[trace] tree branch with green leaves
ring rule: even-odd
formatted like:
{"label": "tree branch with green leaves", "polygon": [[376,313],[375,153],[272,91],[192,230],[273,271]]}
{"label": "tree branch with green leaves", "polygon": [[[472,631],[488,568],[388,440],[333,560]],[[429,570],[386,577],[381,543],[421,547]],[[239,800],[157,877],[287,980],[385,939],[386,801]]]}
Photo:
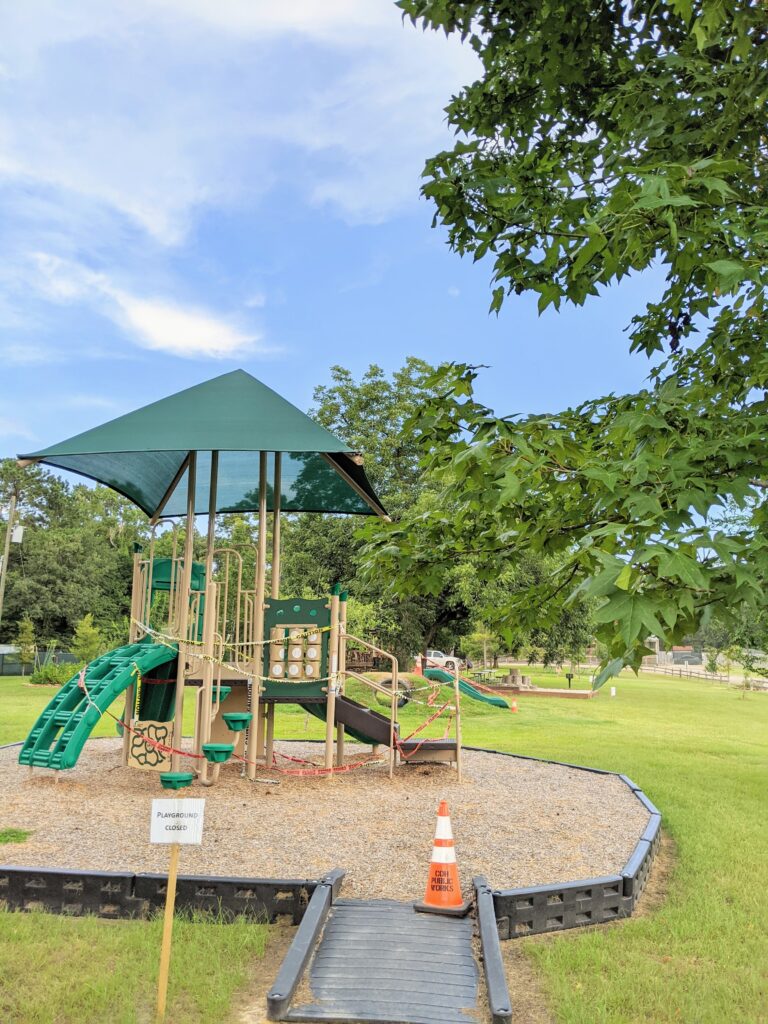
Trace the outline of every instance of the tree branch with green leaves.
{"label": "tree branch with green leaves", "polygon": [[[595,602],[598,636],[608,652],[598,685],[625,664],[639,666],[649,633],[674,643],[705,625],[714,613],[723,620],[763,607],[768,571],[765,500],[768,369],[765,322],[768,249],[766,102],[768,98],[768,11],[764,3],[684,0],[611,4],[596,0],[402,0],[397,4],[414,23],[459,36],[478,53],[483,73],[445,108],[458,142],[426,163],[424,190],[456,253],[492,261],[492,310],[498,312],[510,294],[537,293],[539,309],[594,301],[604,287],[654,265],[665,268],[665,289],[632,316],[630,346],[636,352],[664,355],[638,394],[602,397],[552,415],[500,418],[473,400],[474,367],[444,367],[431,383],[439,392],[410,422],[422,446],[423,469],[444,489],[441,510],[369,530],[367,557],[401,588],[428,587],[439,565],[470,551],[489,575],[533,552],[550,559],[551,573],[499,607],[498,615],[532,628],[583,597]],[[734,505],[745,512],[737,529],[723,529],[718,512]]]}

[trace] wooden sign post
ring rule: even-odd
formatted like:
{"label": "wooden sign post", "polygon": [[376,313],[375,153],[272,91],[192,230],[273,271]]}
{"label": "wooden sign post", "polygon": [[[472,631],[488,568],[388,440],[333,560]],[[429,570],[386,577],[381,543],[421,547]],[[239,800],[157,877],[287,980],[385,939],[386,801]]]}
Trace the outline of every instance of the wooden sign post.
{"label": "wooden sign post", "polygon": [[168,979],[180,849],[180,845],[197,845],[201,844],[205,799],[156,799],[152,801],[152,812],[150,834],[150,843],[167,844],[171,845],[158,980],[156,1023],[162,1024],[165,1017]]}

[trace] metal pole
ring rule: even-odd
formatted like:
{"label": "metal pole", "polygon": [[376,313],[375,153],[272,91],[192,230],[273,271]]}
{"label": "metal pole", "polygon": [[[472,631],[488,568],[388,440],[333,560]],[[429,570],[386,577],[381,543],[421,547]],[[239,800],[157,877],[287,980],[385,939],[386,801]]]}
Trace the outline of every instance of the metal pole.
{"label": "metal pole", "polygon": [[281,452],[275,452],[273,496],[273,534],[272,557],[271,590],[271,595],[275,600],[279,598],[281,564],[281,535],[280,531],[281,493]]}
{"label": "metal pole", "polygon": [[2,615],[7,574],[12,530],[17,501],[17,492],[15,484],[12,487],[6,532],[4,542],[4,547],[2,561],[0,568],[0,623],[2,620]]}
{"label": "metal pole", "polygon": [[[202,652],[204,656],[202,663],[202,692],[200,704],[196,702],[196,718],[194,732],[194,751],[199,754],[203,744],[210,740],[213,701],[214,653],[216,602],[216,588],[212,581],[216,515],[219,451],[212,451],[209,482],[208,519],[205,564],[205,600],[203,614]],[[198,774],[203,781],[207,781],[208,764],[203,760]]]}
{"label": "metal pole", "polygon": [[461,719],[461,710],[460,672],[458,664],[456,662],[454,680],[454,688],[456,707],[456,758],[457,780],[460,784],[462,780],[462,742]]}
{"label": "metal pole", "polygon": [[219,455],[219,451],[211,451],[211,459],[209,493],[208,522],[206,560],[206,588],[211,579],[213,563],[213,553],[215,546],[215,528]]}
{"label": "metal pole", "polygon": [[[179,643],[177,675],[174,710],[173,747],[177,750],[181,749],[183,734],[183,717],[184,687],[188,646],[186,642],[189,623],[190,597],[193,555],[196,479],[196,452],[191,452],[188,467],[187,509],[186,516],[186,531],[184,553],[184,563],[180,586]],[[179,772],[180,754],[174,752],[171,762],[171,771]]]}
{"label": "metal pole", "polygon": [[[137,620],[141,619],[141,608],[144,589],[141,583],[142,574],[140,565],[141,557],[141,551],[134,551],[131,599],[131,621],[129,631],[129,643],[134,643],[138,637],[138,629]],[[122,766],[127,766],[130,746],[130,731],[136,700],[136,682],[131,682],[126,691],[124,711],[122,719],[123,727],[121,760]]]}
{"label": "metal pole", "polygon": [[340,585],[335,584],[332,591],[330,613],[331,625],[328,648],[328,679],[326,687],[327,695],[325,753],[325,766],[328,770],[333,767],[336,690],[338,678],[339,656],[338,648],[339,632],[339,609]]}
{"label": "metal pole", "polygon": [[[339,660],[338,668],[339,672],[339,689],[343,695],[346,679],[346,632],[348,591],[343,591],[340,596],[339,623],[339,638],[338,642]],[[345,743],[344,728],[342,724],[337,724],[336,739],[336,766],[342,766],[344,759],[344,749]]]}
{"label": "metal pole", "polygon": [[253,629],[254,649],[252,695],[252,709],[253,715],[247,736],[247,750],[246,757],[249,762],[247,766],[248,777],[254,780],[256,771],[255,758],[262,753],[259,743],[259,725],[261,717],[259,713],[259,701],[263,663],[264,614],[267,541],[267,452],[260,452],[259,490],[259,526],[257,568],[257,582],[253,613],[254,617]]}

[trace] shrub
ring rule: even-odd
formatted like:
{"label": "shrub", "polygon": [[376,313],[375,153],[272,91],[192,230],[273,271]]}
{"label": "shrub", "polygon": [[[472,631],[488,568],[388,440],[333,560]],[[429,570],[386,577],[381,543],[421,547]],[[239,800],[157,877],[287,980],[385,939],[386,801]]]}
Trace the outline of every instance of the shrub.
{"label": "shrub", "polygon": [[88,662],[96,658],[104,649],[104,640],[100,631],[94,624],[93,615],[88,612],[76,625],[75,632],[70,649],[71,653],[81,661]]}
{"label": "shrub", "polygon": [[59,664],[50,663],[38,666],[29,678],[29,682],[36,685],[62,685],[67,682],[77,673],[82,666],[72,663],[67,663]]}

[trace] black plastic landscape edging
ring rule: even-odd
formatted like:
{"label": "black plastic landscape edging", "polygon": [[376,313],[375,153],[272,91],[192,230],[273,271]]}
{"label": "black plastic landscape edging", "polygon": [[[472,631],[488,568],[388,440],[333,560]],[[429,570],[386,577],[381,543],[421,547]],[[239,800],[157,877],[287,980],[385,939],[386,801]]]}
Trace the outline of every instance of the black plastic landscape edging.
{"label": "black plastic landscape edging", "polygon": [[324,926],[331,907],[341,887],[345,874],[342,869],[335,869],[317,884],[305,912],[271,989],[267,995],[267,1015],[270,1020],[280,1020],[286,1012],[301,980],[317,940]]}
{"label": "black plastic landscape edging", "polygon": [[[128,918],[146,918],[164,906],[168,876],[161,874],[137,874],[121,872],[77,871],[55,868],[0,866],[0,908],[13,911],[43,910],[52,913],[80,916],[87,914],[113,919]],[[294,924],[299,924],[310,898],[318,884],[317,880],[301,879],[270,879],[179,875],[177,883],[176,912],[207,912],[226,922],[242,916],[273,923],[279,915],[288,915]]]}
{"label": "black plastic landscape edging", "polygon": [[[661,838],[661,813],[629,777],[612,771],[481,747],[465,746],[467,750],[553,765],[619,778],[650,814],[648,824],[619,875],[525,888],[494,890],[492,894],[499,938],[508,939],[602,923],[630,916],[646,884]],[[0,907],[11,910],[42,909],[56,914],[95,914],[106,918],[144,917],[164,904],[166,876],[10,866],[0,866]],[[177,910],[210,912],[229,920],[243,914],[272,923],[278,915],[289,914],[295,924],[300,924],[313,891],[337,873],[333,872],[323,880],[225,878],[202,876],[178,876]],[[338,891],[343,871],[334,885]]]}
{"label": "black plastic landscape edging", "polygon": [[498,932],[502,940],[608,922],[630,916],[645,887],[661,838],[661,813],[636,784],[626,775],[607,770],[484,748],[465,746],[464,749],[560,766],[602,775],[610,775],[620,779],[650,814],[649,820],[630,857],[618,875],[558,884],[513,889],[495,890],[493,894]]}
{"label": "black plastic landscape edging", "polygon": [[501,952],[499,931],[497,925],[493,894],[485,876],[476,876],[473,880],[476,897],[477,923],[481,943],[483,966],[489,1003],[493,1024],[512,1024],[512,1009]]}

